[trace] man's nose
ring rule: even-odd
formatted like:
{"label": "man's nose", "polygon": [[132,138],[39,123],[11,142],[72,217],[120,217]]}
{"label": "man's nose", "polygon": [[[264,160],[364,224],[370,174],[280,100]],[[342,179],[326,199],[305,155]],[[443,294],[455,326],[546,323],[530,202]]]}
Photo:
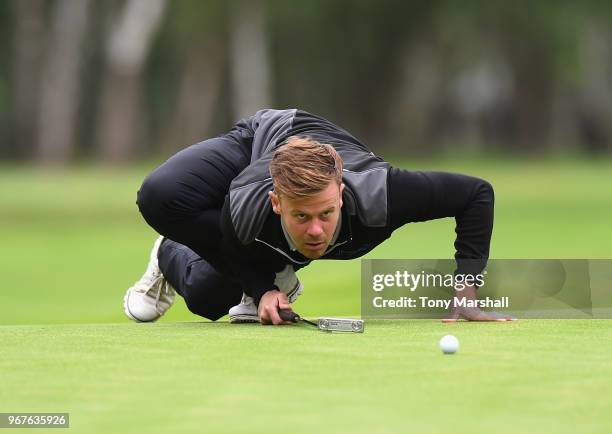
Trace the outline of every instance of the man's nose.
{"label": "man's nose", "polygon": [[323,233],[323,229],[321,224],[322,223],[317,220],[313,220],[308,227],[307,232],[308,235],[313,236],[318,236],[322,234]]}

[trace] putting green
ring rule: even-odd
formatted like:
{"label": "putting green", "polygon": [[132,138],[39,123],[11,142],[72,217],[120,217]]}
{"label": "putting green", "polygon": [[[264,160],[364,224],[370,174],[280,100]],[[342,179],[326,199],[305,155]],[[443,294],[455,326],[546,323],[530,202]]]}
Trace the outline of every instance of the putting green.
{"label": "putting green", "polygon": [[[201,323],[109,324],[0,327],[2,385],[0,395],[3,412],[70,412],[71,433],[160,433],[164,432],[249,433],[278,433],[349,432],[353,433],[444,432],[497,433],[603,433],[611,431],[612,347],[606,343],[612,339],[611,322],[598,320],[527,320],[510,323],[473,323],[441,324],[436,321],[368,321],[365,334],[329,334],[304,326],[266,327],[255,324]],[[456,355],[443,355],[437,347],[438,339],[449,332],[457,336],[462,346]]]}

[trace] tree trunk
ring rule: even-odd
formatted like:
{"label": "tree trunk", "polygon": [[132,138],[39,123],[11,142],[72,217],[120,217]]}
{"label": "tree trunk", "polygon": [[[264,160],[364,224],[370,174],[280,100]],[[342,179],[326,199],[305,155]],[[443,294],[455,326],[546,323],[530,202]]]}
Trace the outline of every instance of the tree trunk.
{"label": "tree trunk", "polygon": [[588,152],[594,154],[603,153],[612,149],[612,56],[610,52],[610,47],[612,40],[612,33],[606,23],[593,19],[585,26],[588,30],[583,34],[582,47],[582,57],[581,62],[583,69],[581,88],[579,92],[579,98],[577,120],[579,136]]}
{"label": "tree trunk", "polygon": [[42,71],[40,110],[38,118],[38,125],[36,143],[36,160],[45,163],[65,163],[72,157],[75,147],[75,130],[77,122],[77,112],[79,100],[79,73],[82,56],[82,43],[86,29],[90,0],[58,0],[53,11],[52,21],[47,52]]}
{"label": "tree trunk", "polygon": [[269,107],[271,103],[270,86],[270,63],[266,30],[264,4],[262,0],[237,0],[232,3],[231,20],[231,38],[230,57],[232,104],[235,119],[247,116],[262,108]]}
{"label": "tree trunk", "polygon": [[185,60],[179,86],[177,103],[172,120],[164,135],[163,148],[168,151],[174,151],[178,148],[204,140],[209,134],[213,118],[221,91],[220,83],[223,71],[223,51],[221,47],[210,45],[204,50],[194,48],[184,56]]}
{"label": "tree trunk", "polygon": [[104,160],[115,162],[122,161],[132,156],[137,145],[137,136],[140,120],[140,95],[141,73],[155,35],[163,17],[166,0],[128,0],[125,4],[117,24],[112,30],[107,41],[107,70],[104,80],[104,90],[102,98],[101,116],[98,126],[98,139],[101,155]]}
{"label": "tree trunk", "polygon": [[429,42],[419,42],[412,44],[407,44],[400,53],[401,59],[399,76],[395,94],[390,97],[388,103],[388,129],[381,135],[385,142],[398,151],[408,151],[414,152],[420,149],[426,149],[430,152],[433,148],[431,130],[431,124],[436,106],[443,88],[440,83],[440,61],[433,55],[434,51]]}
{"label": "tree trunk", "polygon": [[35,135],[32,126],[36,124],[37,110],[40,80],[41,55],[43,51],[43,45],[45,29],[44,20],[44,4],[42,0],[36,0],[28,2],[18,0],[14,0],[13,4],[15,9],[16,21],[13,43],[12,83],[14,83],[12,90],[13,95],[12,124],[11,139],[6,142],[9,147],[6,151],[10,157],[22,157],[32,152]]}

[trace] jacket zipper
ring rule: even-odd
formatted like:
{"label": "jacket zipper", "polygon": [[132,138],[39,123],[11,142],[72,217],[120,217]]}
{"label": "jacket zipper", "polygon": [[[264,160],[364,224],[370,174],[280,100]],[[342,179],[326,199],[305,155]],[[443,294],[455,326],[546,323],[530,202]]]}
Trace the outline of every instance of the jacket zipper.
{"label": "jacket zipper", "polygon": [[[305,261],[298,261],[292,258],[283,251],[282,250],[271,245],[262,240],[255,238],[255,241],[259,242],[267,246],[281,254],[291,261],[297,264],[308,264],[313,260]],[[331,252],[339,246],[343,245],[350,241],[350,239],[336,244],[328,251],[324,253],[327,254]]]}
{"label": "jacket zipper", "polygon": [[312,261],[298,261],[294,259],[289,256],[283,251],[257,238],[255,238],[255,241],[262,243],[281,254],[291,261],[297,264],[308,264]]}

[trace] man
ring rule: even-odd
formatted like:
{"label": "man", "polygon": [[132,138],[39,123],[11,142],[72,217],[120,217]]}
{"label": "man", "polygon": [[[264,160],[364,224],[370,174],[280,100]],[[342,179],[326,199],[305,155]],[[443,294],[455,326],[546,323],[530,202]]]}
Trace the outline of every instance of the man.
{"label": "man", "polygon": [[[169,309],[178,291],[192,312],[215,321],[229,312],[230,322],[260,322],[264,324],[287,324],[279,316],[279,309],[289,309],[303,289],[294,272],[317,259],[350,259],[362,256],[390,237],[393,231],[407,223],[455,216],[457,237],[455,244],[458,273],[478,274],[486,266],[493,223],[493,190],[490,184],[478,178],[442,172],[415,172],[395,168],[375,155],[348,132],[324,119],[300,110],[263,110],[237,123],[229,133],[194,145],[177,153],[148,176],[138,193],[137,203],[144,218],[161,236],[154,245],[148,268],[143,276],[124,296],[124,309],[128,317],[139,322],[155,321]],[[476,309],[463,308],[453,310],[449,319],[498,320],[506,318]],[[456,296],[476,298],[476,288],[469,287]]]}

